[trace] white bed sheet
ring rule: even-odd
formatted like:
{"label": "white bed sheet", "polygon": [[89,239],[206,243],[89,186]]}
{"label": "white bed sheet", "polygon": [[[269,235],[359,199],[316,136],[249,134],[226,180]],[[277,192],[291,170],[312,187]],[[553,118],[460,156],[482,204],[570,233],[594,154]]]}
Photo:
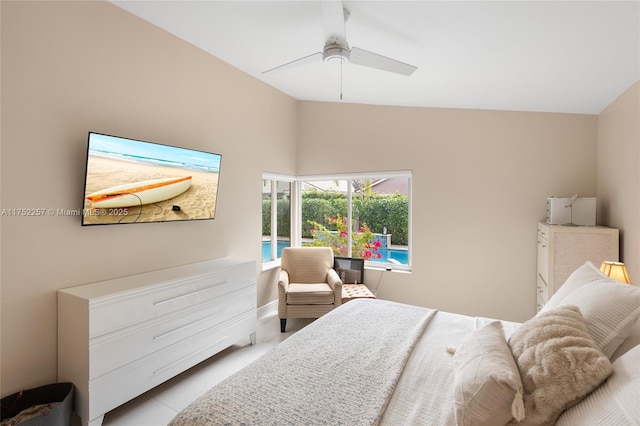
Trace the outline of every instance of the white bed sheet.
{"label": "white bed sheet", "polygon": [[[453,405],[453,374],[452,353],[448,351],[448,347],[454,349],[476,329],[494,320],[489,318],[468,316],[446,312],[437,311],[413,349],[381,421],[381,425],[455,425]],[[514,322],[502,321],[507,338],[522,324]]]}

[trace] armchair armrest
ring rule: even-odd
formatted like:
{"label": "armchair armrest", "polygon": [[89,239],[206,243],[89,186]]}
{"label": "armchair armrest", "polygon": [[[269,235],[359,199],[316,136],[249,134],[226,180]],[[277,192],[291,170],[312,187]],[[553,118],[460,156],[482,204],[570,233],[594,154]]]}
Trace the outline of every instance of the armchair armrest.
{"label": "armchair armrest", "polygon": [[338,285],[342,286],[343,284],[339,276],[336,271],[332,268],[328,270],[327,275],[327,282],[331,288],[335,290],[335,286]]}
{"label": "armchair armrest", "polygon": [[281,286],[286,290],[284,291],[288,290],[289,280],[289,275],[287,271],[285,270],[280,270],[279,277],[279,283],[278,281],[279,286]]}
{"label": "armchair armrest", "polygon": [[336,307],[342,304],[342,288],[343,284],[339,276],[335,270],[332,268],[328,270],[327,277],[327,282],[334,292],[334,303]]}

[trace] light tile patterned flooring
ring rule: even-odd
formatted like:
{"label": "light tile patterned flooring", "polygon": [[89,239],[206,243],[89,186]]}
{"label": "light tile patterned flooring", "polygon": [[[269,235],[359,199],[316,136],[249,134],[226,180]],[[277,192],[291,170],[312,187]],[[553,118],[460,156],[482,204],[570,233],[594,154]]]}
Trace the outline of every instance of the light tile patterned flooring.
{"label": "light tile patterned flooring", "polygon": [[[280,333],[280,326],[276,310],[258,319],[256,346],[251,346],[248,337],[242,341],[146,393],[106,414],[104,419],[103,426],[164,426],[181,410],[216,384],[239,370],[270,350],[295,332],[309,324],[313,320],[303,319],[288,319],[287,324],[287,333]],[[76,418],[74,423],[78,424],[80,419]]]}

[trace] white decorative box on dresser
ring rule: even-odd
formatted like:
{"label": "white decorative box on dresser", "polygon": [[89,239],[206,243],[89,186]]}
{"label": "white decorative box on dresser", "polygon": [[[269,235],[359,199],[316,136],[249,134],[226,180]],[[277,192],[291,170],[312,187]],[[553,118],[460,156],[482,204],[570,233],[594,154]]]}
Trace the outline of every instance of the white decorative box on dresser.
{"label": "white decorative box on dresser", "polygon": [[101,425],[105,413],[111,410],[247,337],[254,343],[257,324],[256,293],[256,261],[233,258],[223,258],[82,285],[58,291],[58,381],[71,381],[76,387],[75,410],[84,424]]}
{"label": "white decorative box on dresser", "polygon": [[537,271],[537,310],[539,311],[549,299],[564,283],[571,273],[587,261],[592,261],[598,268],[603,260],[618,261],[619,255],[619,229],[597,226],[576,226],[552,225],[540,222],[538,226]]}

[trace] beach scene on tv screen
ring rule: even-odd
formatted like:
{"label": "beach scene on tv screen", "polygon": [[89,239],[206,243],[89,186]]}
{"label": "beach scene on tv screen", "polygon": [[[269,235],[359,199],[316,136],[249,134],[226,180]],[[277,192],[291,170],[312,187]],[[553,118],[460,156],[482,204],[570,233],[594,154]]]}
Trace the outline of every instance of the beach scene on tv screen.
{"label": "beach scene on tv screen", "polygon": [[160,222],[186,220],[213,219],[215,215],[221,156],[217,154],[165,145],[91,133],[89,139],[84,200],[83,225],[122,223]]}

